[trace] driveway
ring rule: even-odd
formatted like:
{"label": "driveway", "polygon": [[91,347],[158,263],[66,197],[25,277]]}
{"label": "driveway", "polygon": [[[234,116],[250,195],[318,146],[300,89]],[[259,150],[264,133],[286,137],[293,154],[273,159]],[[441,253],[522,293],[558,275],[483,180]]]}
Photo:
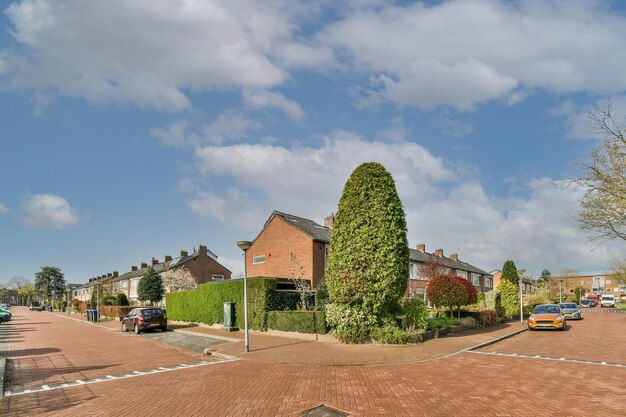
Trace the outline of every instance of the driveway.
{"label": "driveway", "polygon": [[[585,416],[591,415],[626,416],[626,368],[596,364],[467,352],[423,362],[366,366],[333,366],[274,363],[251,359],[223,362],[128,378],[8,397],[4,399],[2,412],[8,415],[55,415],[194,416],[296,416],[307,410],[324,404],[354,416]],[[609,330],[626,330],[626,316],[622,314],[597,314],[573,325],[568,332],[527,332],[485,348],[485,352],[526,351],[532,353],[538,343],[553,346],[555,339],[575,344],[587,338],[601,338]],[[92,326],[75,323],[72,328],[83,326],[94,338],[96,331],[110,339],[110,344],[131,343],[126,349],[144,347],[149,351],[160,352],[146,361],[201,360],[199,356],[141,337],[132,337]],[[137,390],[132,401],[124,401],[126,391],[133,387]],[[560,352],[556,346],[540,352],[550,356]],[[54,355],[73,355],[62,345]],[[101,366],[123,366],[101,358]],[[33,332],[21,333],[26,340],[34,337]],[[19,325],[25,329],[37,327],[24,322]],[[325,345],[313,342],[305,345],[321,348]],[[573,346],[565,354],[577,354]],[[295,343],[292,347],[296,352],[301,345]],[[573,331],[584,326],[586,331]],[[102,368],[93,374],[102,375]]]}

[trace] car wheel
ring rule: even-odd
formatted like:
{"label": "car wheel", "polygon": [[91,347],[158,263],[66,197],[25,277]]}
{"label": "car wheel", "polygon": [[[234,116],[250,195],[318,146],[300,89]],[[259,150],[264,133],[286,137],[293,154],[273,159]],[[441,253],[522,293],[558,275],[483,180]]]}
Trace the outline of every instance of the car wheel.
{"label": "car wheel", "polygon": [[140,334],[140,330],[137,324],[135,324],[134,327],[134,333],[138,335]]}
{"label": "car wheel", "polygon": [[161,330],[162,332],[166,332],[167,330],[167,326],[165,326],[161,328]]}
{"label": "car wheel", "polygon": [[532,331],[536,330],[535,329],[529,326],[528,325],[528,330]]}
{"label": "car wheel", "polygon": [[123,321],[122,326],[122,330],[123,332],[127,332],[128,330],[128,329],[125,323]]}

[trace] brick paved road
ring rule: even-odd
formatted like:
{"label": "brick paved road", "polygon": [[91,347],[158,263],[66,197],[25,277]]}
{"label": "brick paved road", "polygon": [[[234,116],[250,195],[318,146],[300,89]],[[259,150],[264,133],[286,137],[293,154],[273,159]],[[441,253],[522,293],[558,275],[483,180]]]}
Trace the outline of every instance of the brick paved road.
{"label": "brick paved road", "polygon": [[[330,366],[275,364],[250,360],[244,360],[136,378],[8,398],[3,400],[4,412],[9,415],[139,415],[172,416],[176,415],[229,416],[293,416],[306,409],[325,403],[355,415],[368,416],[410,416],[431,415],[454,416],[626,416],[626,369],[595,365],[465,353],[422,363],[367,366]],[[598,338],[605,326],[616,329],[626,330],[626,316],[597,314],[581,322],[588,329],[596,329]],[[536,335],[542,338],[567,336],[574,338],[578,332],[570,331],[563,333],[525,333],[488,349],[534,347],[527,339]],[[129,401],[126,390],[133,385],[139,394]],[[126,339],[134,342],[156,343],[142,338]]]}

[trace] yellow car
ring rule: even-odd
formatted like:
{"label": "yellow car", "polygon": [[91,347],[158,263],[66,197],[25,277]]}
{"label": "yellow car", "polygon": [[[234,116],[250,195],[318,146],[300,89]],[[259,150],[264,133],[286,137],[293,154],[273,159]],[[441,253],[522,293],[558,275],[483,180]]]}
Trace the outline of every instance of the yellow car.
{"label": "yellow car", "polygon": [[564,331],[566,328],[566,318],[560,306],[556,304],[543,304],[535,307],[531,315],[528,320],[528,329],[533,330],[547,328],[556,329]]}

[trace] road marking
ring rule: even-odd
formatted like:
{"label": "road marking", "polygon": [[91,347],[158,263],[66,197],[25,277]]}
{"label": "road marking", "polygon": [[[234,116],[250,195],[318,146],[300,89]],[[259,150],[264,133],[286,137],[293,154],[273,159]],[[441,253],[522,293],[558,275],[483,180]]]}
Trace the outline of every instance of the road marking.
{"label": "road marking", "polygon": [[470,353],[477,354],[510,357],[520,358],[535,359],[565,362],[594,365],[615,367],[626,368],[626,364],[616,363],[610,363],[603,361],[593,361],[573,359],[550,357],[543,356],[537,355],[529,355],[514,353],[497,352],[493,351],[490,352],[474,350],[469,350],[465,353]]}
{"label": "road marking", "polygon": [[185,364],[169,367],[160,367],[156,369],[137,371],[133,371],[125,374],[113,375],[107,375],[103,377],[96,378],[85,380],[78,380],[66,382],[56,386],[44,385],[15,390],[7,390],[4,394],[5,397],[22,395],[39,392],[90,384],[142,376],[157,373],[173,371],[181,369],[186,369],[203,366],[218,364],[240,360],[239,358],[234,358],[215,361],[203,361],[192,364]]}

